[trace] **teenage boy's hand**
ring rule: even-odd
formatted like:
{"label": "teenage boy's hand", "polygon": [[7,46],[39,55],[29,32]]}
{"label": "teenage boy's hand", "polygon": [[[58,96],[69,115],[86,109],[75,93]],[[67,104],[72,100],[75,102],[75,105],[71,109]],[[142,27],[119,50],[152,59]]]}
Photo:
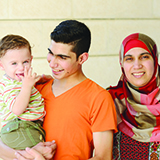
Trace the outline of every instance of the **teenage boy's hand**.
{"label": "teenage boy's hand", "polygon": [[42,142],[38,143],[38,144],[32,148],[37,149],[35,150],[42,154],[45,159],[48,160],[52,159],[56,151],[57,146],[56,145],[55,141],[53,140],[52,142],[48,141],[49,142]]}
{"label": "teenage boy's hand", "polygon": [[[32,148],[35,150],[40,154],[42,155],[40,156],[46,159],[44,160],[48,160],[52,159],[56,151],[56,145],[55,141],[51,141],[53,142],[41,142],[39,143],[35,146]],[[34,160],[32,159],[36,160],[38,159],[33,159],[35,158],[33,155],[26,151],[18,151],[17,155],[16,155],[18,158],[18,160],[29,160],[26,158],[24,158],[29,156],[28,155],[26,156],[26,154],[29,154],[30,156],[34,157],[34,158],[32,158],[30,159]],[[39,160],[41,160],[40,158]]]}
{"label": "teenage boy's hand", "polygon": [[43,84],[51,80],[52,79],[54,78],[50,75],[47,75],[43,74],[39,80],[39,81],[36,82],[36,85]]}
{"label": "teenage boy's hand", "polygon": [[[27,152],[33,156],[34,157],[33,160],[45,160],[45,159],[39,152],[32,148],[28,148],[27,146],[26,151]],[[18,159],[13,159],[16,160],[31,160],[27,158],[26,158],[18,152],[15,153],[17,154],[15,154],[17,158]]]}

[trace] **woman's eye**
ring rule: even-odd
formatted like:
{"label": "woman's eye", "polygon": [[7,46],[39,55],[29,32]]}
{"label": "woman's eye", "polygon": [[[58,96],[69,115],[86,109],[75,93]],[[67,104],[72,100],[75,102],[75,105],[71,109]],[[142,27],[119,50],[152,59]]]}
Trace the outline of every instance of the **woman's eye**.
{"label": "woman's eye", "polygon": [[125,56],[124,61],[130,61],[134,58],[130,57],[126,57]]}
{"label": "woman's eye", "polygon": [[149,57],[149,55],[144,55],[143,54],[142,59],[148,59]]}
{"label": "woman's eye", "polygon": [[132,60],[132,58],[128,58],[126,59],[127,61]]}

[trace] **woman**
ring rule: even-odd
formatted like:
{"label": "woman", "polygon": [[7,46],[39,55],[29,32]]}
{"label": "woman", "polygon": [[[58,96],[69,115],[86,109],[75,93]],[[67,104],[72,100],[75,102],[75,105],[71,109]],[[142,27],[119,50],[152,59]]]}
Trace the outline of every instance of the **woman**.
{"label": "woman", "polygon": [[123,40],[120,51],[120,63],[122,71],[122,75],[119,81],[117,86],[108,88],[114,100],[117,111],[118,128],[119,132],[115,134],[114,139],[113,155],[113,159],[127,160],[136,159],[144,160],[149,159],[153,159],[158,160],[160,157],[160,99],[160,78],[158,60],[158,55],[157,48],[155,42],[151,38],[146,35],[139,33],[135,33],[128,36]]}

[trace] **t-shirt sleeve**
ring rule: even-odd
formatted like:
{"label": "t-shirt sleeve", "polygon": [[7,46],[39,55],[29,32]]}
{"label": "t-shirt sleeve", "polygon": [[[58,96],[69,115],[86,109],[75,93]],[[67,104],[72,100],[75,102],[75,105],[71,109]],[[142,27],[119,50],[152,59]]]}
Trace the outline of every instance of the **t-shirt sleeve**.
{"label": "t-shirt sleeve", "polygon": [[114,103],[111,96],[108,91],[105,90],[98,94],[98,95],[95,100],[91,113],[91,121],[92,131],[95,132],[100,132],[110,130],[114,130],[114,132],[117,132],[117,121],[115,108]]}
{"label": "t-shirt sleeve", "polygon": [[48,84],[52,84],[53,83],[53,79],[50,80],[45,83],[39,84],[34,85],[36,86],[35,87],[43,96],[43,92],[47,91],[46,90],[46,85],[48,88]]}
{"label": "t-shirt sleeve", "polygon": [[37,84],[39,85],[35,85],[35,88],[40,92],[41,92],[44,85],[42,84]]}

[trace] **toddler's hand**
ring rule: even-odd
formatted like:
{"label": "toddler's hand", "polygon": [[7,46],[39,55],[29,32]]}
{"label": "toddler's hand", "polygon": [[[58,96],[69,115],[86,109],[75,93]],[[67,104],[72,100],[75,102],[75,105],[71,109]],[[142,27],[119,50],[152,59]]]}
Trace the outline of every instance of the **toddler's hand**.
{"label": "toddler's hand", "polygon": [[34,72],[32,75],[32,70],[33,70],[31,66],[28,70],[25,66],[24,73],[24,77],[22,77],[22,86],[29,87],[33,87],[37,81],[40,81],[38,80],[42,77],[39,75],[37,77],[37,73]]}

